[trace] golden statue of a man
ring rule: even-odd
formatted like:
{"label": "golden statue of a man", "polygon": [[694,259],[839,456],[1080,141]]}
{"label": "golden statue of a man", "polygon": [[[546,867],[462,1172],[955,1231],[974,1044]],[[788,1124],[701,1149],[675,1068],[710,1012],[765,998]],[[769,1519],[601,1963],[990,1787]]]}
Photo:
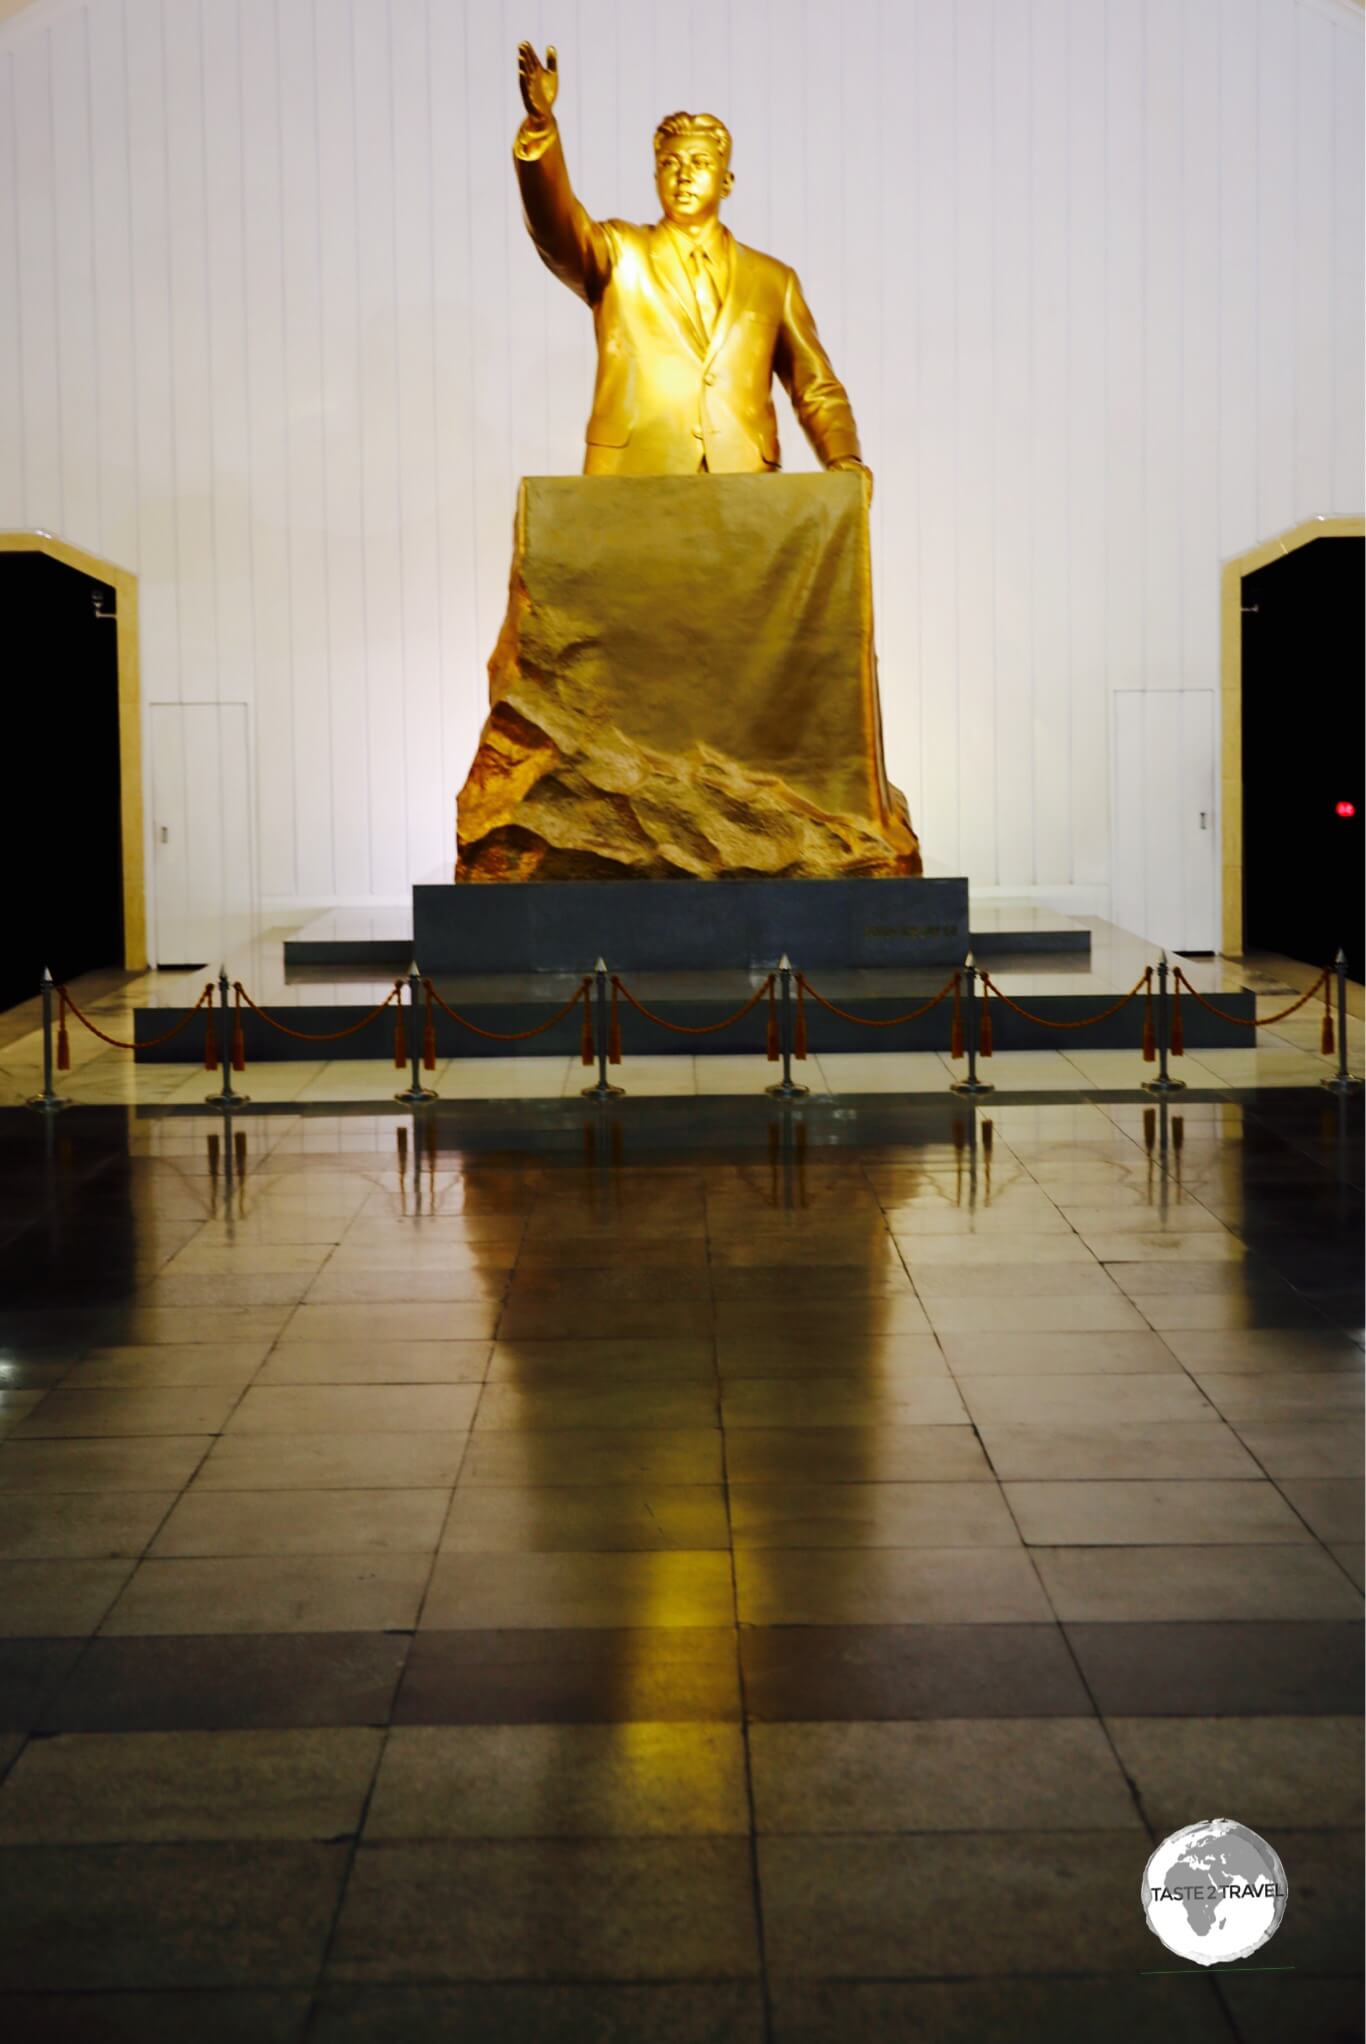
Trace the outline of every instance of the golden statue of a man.
{"label": "golden statue of a man", "polygon": [[796,275],[788,266],[737,241],[719,221],[720,204],[732,188],[730,133],[713,115],[677,113],[663,120],[654,136],[655,175],[664,217],[652,227],[591,219],[570,185],[553,110],[558,88],[557,56],[550,46],[543,66],[529,42],[519,47],[519,76],[526,114],[513,148],[528,230],[545,265],[593,308],[598,350],[596,389],[586,436],[585,474],[632,475],[763,472],[781,465],[771,389],[776,372],[815,451],[825,468],[865,470],[849,400],[825,353]]}

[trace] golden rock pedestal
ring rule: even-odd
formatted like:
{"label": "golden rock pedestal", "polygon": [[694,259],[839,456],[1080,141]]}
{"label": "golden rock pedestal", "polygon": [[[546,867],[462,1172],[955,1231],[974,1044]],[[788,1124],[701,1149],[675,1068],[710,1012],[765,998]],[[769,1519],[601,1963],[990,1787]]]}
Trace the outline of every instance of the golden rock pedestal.
{"label": "golden rock pedestal", "polygon": [[789,475],[529,478],[520,485],[508,611],[489,669],[491,710],[457,808],[457,880],[475,882],[918,875],[922,867],[903,796],[885,778],[873,635],[868,530],[862,478],[856,473]]}

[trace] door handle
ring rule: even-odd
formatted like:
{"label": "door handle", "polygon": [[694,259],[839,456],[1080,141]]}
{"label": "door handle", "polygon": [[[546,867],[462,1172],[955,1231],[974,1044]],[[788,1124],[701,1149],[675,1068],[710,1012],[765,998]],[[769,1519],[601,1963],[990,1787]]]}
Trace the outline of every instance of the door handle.
{"label": "door handle", "polygon": [[1207,818],[1208,812],[1204,810],[1199,812],[1199,827],[1204,832],[1208,827]]}
{"label": "door handle", "polygon": [[163,844],[169,843],[169,828],[163,824],[159,828],[159,841]]}

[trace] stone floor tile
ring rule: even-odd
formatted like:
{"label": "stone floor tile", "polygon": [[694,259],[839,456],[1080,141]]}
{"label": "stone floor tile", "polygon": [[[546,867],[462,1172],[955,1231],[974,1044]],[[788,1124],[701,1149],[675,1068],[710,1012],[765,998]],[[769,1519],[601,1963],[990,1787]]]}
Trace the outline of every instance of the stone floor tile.
{"label": "stone floor tile", "polygon": [[311,2035],[311,2044],[392,2044],[396,2037],[422,2044],[428,2039],[497,2040],[507,2044],[651,2044],[765,2044],[764,2002],[757,1982],[680,1982],[635,1986],[613,1984],[501,1982],[433,1987],[329,1987],[324,1991]]}
{"label": "stone floor tile", "polygon": [[1239,1418],[1235,1430],[1248,1451],[1272,1478],[1361,1478],[1366,1457],[1360,1429],[1341,1419],[1254,1420]]}
{"label": "stone floor tile", "polygon": [[1260,1474],[1258,1464],[1229,1426],[1212,1416],[1209,1422],[1112,1420],[1102,1418],[1075,1424],[984,1421],[979,1431],[994,1470],[1000,1480],[1101,1479],[1193,1480],[1254,1479]]}
{"label": "stone floor tile", "polygon": [[704,1429],[717,1424],[717,1396],[714,1382],[672,1381],[661,1383],[621,1380],[592,1384],[539,1384],[528,1388],[504,1381],[488,1383],[483,1390],[474,1427],[476,1435],[505,1431],[631,1428]]}
{"label": "stone floor tile", "polygon": [[432,1564],[430,1555],[405,1553],[355,1557],[310,1556],[148,1560],[141,1563],[103,1624],[107,1636],[213,1633],[379,1631],[412,1628]]}
{"label": "stone floor tile", "polygon": [[726,1469],[732,1484],[792,1483],[937,1482],[990,1481],[990,1471],[972,1427],[913,1425],[873,1427],[811,1427],[737,1428],[726,1435]]}
{"label": "stone floor tile", "polygon": [[375,1340],[381,1342],[465,1340],[486,1340],[492,1337],[498,1314],[497,1304],[488,1302],[400,1303],[332,1305],[303,1303],[288,1318],[288,1339],[314,1342]]}
{"label": "stone floor tile", "polygon": [[1198,1422],[1211,1420],[1215,1415],[1202,1393],[1183,1373],[1160,1372],[1097,1376],[1072,1373],[1000,1376],[961,1374],[956,1378],[973,1420],[982,1425],[1014,1422],[1049,1428],[1098,1421]]}
{"label": "stone floor tile", "polygon": [[1183,1365],[1195,1372],[1327,1372],[1340,1370],[1361,1377],[1363,1365],[1362,1350],[1334,1329],[1249,1327],[1217,1329],[1171,1329],[1165,1338],[1167,1347]]}
{"label": "stone floor tile", "polygon": [[72,1377],[47,1393],[37,1408],[10,1431],[8,1439],[17,1445],[32,1440],[68,1437],[183,1436],[215,1433],[222,1428],[240,1393],[234,1388],[217,1385],[189,1388],[113,1389],[80,1387]]}
{"label": "stone floor tile", "polygon": [[369,1729],[239,1730],[67,1734],[32,1740],[0,1791],[0,1845],[72,1845],[241,1839],[331,1839],[356,1831],[379,1758],[381,1732]]}
{"label": "stone floor tile", "polygon": [[450,1488],[461,1470],[469,1439],[465,1432],[351,1432],[228,1435],[215,1442],[195,1480],[194,1491],[327,1490],[372,1489],[379,1491]]}
{"label": "stone floor tile", "polygon": [[1223,1973],[1219,1981],[1219,1993],[1231,2012],[1240,2044],[1281,2044],[1292,2035],[1299,2044],[1354,2044],[1362,2033],[1360,1973],[1349,1973],[1339,1978],[1317,1978],[1297,1969],[1285,1974],[1242,1979],[1233,1971]]}
{"label": "stone floor tile", "polygon": [[73,1673],[49,1689],[46,1701],[35,1705],[33,1721],[47,1731],[164,1731],[387,1724],[411,1640],[406,1634],[344,1632],[332,1634],[242,1634],[98,1638],[90,1641]]}
{"label": "stone floor tile", "polygon": [[727,1379],[721,1398],[722,1425],[728,1430],[801,1426],[820,1428],[850,1427],[876,1431],[889,1427],[926,1426],[967,1426],[967,1414],[958,1391],[948,1377],[910,1377],[898,1383],[866,1385],[849,1376],[810,1376],[801,1378],[799,1395],[795,1396],[789,1377]]}
{"label": "stone floor tile", "polygon": [[1239,1820],[1271,1839],[1281,1828],[1344,1829],[1360,1824],[1362,1813],[1362,1720],[1360,1715],[1191,1717],[1107,1716],[1106,1727],[1150,1824],[1159,1837],[1192,1820],[1190,1811],[1205,1808],[1236,1812]]}
{"label": "stone floor tile", "polygon": [[241,1389],[256,1375],[270,1350],[268,1341],[187,1344],[95,1349],[84,1355],[67,1377],[68,1388],[148,1389],[161,1388],[199,1389],[213,1385]]}
{"label": "stone floor tile", "polygon": [[438,1842],[361,1847],[348,1886],[329,1971],[335,1980],[694,1979],[746,1978],[759,1970],[750,1851],[744,1839],[693,1838]]}
{"label": "stone floor tile", "polygon": [[0,1639],[0,1731],[27,1731],[39,1724],[51,1697],[58,1691],[84,1649],[84,1639],[69,1637]]}
{"label": "stone floor tile", "polygon": [[1331,1619],[1359,1616],[1361,1599],[1328,1555],[1317,1545],[1168,1546],[1036,1548],[1031,1552],[1057,1617],[1065,1623],[1089,1621],[1158,1622],[1180,1620]]}
{"label": "stone floor tile", "polygon": [[834,1547],[1019,1547],[1020,1535],[997,1486],[981,1483],[883,1483],[732,1483],[728,1493],[734,1542],[737,1548]]}
{"label": "stone floor tile", "polygon": [[191,2036],[197,2044],[301,2044],[311,2002],[308,1992],[259,1992],[223,1989],[153,1993],[80,1994],[0,1995],[0,2020],[8,2044],[57,2044],[85,2037],[103,2044],[181,2044]]}
{"label": "stone floor tile", "polygon": [[132,1560],[64,1559],[0,1560],[0,1637],[83,1637],[94,1633],[137,1566]]}
{"label": "stone floor tile", "polygon": [[741,1336],[721,1336],[717,1338],[715,1370],[727,1387],[738,1381],[838,1377],[872,1388],[947,1377],[948,1372],[941,1346],[932,1334],[874,1336],[865,1334],[830,1343],[830,1350],[755,1333]]}
{"label": "stone floor tile", "polygon": [[733,1628],[636,1627],[421,1631],[413,1641],[395,1711],[395,1722],[417,1724],[481,1724],[736,1721],[740,1714],[736,1637]]}
{"label": "stone floor tile", "polygon": [[740,1635],[747,1711],[755,1721],[857,1721],[1082,1716],[1094,1709],[1060,1630],[1055,1624],[969,1624],[949,1624],[744,1627]]}
{"label": "stone floor tile", "polygon": [[495,1627],[717,1627],[732,1623],[734,1613],[730,1557],[723,1553],[696,1552],[534,1553],[469,1554],[445,1551],[437,1559],[421,1620],[423,1629],[485,1629]]}
{"label": "stone floor tile", "polygon": [[59,1558],[119,1558],[140,1556],[175,1501],[177,1493],[119,1491],[67,1494],[26,1491],[0,1491],[0,1557],[15,1559]]}
{"label": "stone floor tile", "polygon": [[360,1433],[394,1433],[451,1434],[469,1428],[481,1393],[478,1384],[331,1385],[271,1385],[247,1390],[224,1431],[230,1436]]}
{"label": "stone floor tile", "polygon": [[7,1951],[0,1974],[4,1990],[212,1987],[239,1989],[246,1979],[261,1987],[311,1986],[320,1968],[351,1848],[344,1844],[254,1842],[18,1848],[0,1854],[0,1881],[6,1895]]}
{"label": "stone floor tile", "polygon": [[1029,1546],[1134,1546],[1171,1542],[1177,1544],[1249,1544],[1309,1540],[1313,1537],[1273,1484],[1264,1480],[1214,1482],[1207,1480],[1117,1481],[1006,1482],[1003,1494]]}
{"label": "stone floor tile", "polygon": [[1121,1993],[1113,1979],[963,1980],[939,1982],[824,1982],[782,1978],[775,1983],[771,1995],[775,2044],[905,2044],[910,2038],[941,2044],[1060,2044],[1060,2040],[1105,2040],[1105,2044],[1233,2044],[1213,1981],[1144,1980],[1142,1993]]}
{"label": "stone floor tile", "polygon": [[1211,1373],[1199,1369],[1191,1371],[1202,1392],[1225,1418],[1237,1422],[1272,1423],[1284,1420],[1315,1419],[1333,1414],[1360,1415],[1366,1391],[1361,1379],[1340,1371]]}
{"label": "stone floor tile", "polygon": [[479,1486],[525,1489],[543,1486],[663,1485],[718,1485],[723,1475],[722,1436],[719,1428],[621,1428],[473,1433],[459,1471],[461,1488]]}
{"label": "stone floor tile", "polygon": [[744,1749],[738,1724],[637,1723],[401,1726],[390,1732],[366,1819],[365,1842],[405,1838],[523,1838],[719,1834],[747,1835],[750,1827]]}
{"label": "stone floor tile", "polygon": [[378,1490],[221,1491],[196,1487],[177,1504],[150,1549],[157,1558],[197,1556],[348,1555],[389,1552],[434,1553],[451,1497],[448,1489]]}
{"label": "stone floor tile", "polygon": [[1213,1621],[1068,1623],[1065,1631],[1097,1710],[1106,1715],[1219,1718],[1257,1714],[1299,1716],[1313,1712],[1347,1714],[1359,1708],[1363,1690],[1363,1642],[1360,1629],[1353,1621],[1253,1620]]}
{"label": "stone floor tile", "polygon": [[1109,1830],[1140,1826],[1139,1814],[1101,1725],[1092,1717],[926,1720],[912,1723],[757,1723],[749,1734],[757,1831],[776,1834],[971,1831],[1041,1832],[1090,1826]]}
{"label": "stone floor tile", "polygon": [[715,1376],[712,1343],[706,1338],[546,1340],[498,1341],[493,1348],[488,1377],[490,1384],[514,1384],[526,1389],[534,1385],[563,1383],[571,1386],[634,1380],[661,1383],[694,1381],[712,1384]]}
{"label": "stone floor tile", "polygon": [[35,1492],[178,1491],[193,1475],[215,1440],[208,1435],[173,1440],[149,1436],[99,1440],[55,1440],[0,1446],[0,1492]]}
{"label": "stone floor tile", "polygon": [[461,1487],[455,1494],[441,1542],[442,1550],[466,1553],[643,1550],[726,1550],[731,1545],[725,1493],[719,1484],[638,1486],[550,1485],[528,1489]]}
{"label": "stone floor tile", "polygon": [[1053,1616],[1029,1559],[1023,1552],[1000,1549],[868,1549],[828,1550],[736,1550],[735,1563],[740,1623],[752,1626],[870,1624],[874,1625],[1042,1622]]}
{"label": "stone floor tile", "polygon": [[485,1376],[493,1344],[487,1340],[390,1342],[385,1341],[282,1341],[276,1344],[254,1381],[258,1387],[297,1385],[415,1385],[479,1383]]}
{"label": "stone floor tile", "polygon": [[930,1852],[903,1837],[769,1837],[759,1841],[759,1870],[767,1960],[775,1983],[809,1974],[824,1978],[996,1976],[1090,1972],[1100,1964],[1123,1980],[1125,1993],[1157,1950],[1134,1898],[1148,1848],[1141,1834],[1128,1828],[1032,1834],[1015,1831],[936,1835]]}
{"label": "stone floor tile", "polygon": [[927,1291],[922,1296],[925,1310],[936,1334],[1013,1334],[1021,1332],[1076,1332],[1141,1331],[1150,1324],[1130,1302],[1116,1292],[1033,1296],[1021,1293],[1004,1297],[976,1289],[964,1295],[948,1296]]}

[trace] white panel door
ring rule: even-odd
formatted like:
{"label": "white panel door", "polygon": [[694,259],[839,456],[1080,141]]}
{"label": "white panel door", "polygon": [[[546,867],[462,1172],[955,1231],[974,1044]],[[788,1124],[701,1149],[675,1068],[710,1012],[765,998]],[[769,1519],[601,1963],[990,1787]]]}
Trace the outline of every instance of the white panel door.
{"label": "white panel door", "polygon": [[1122,928],[1178,953],[1216,949],[1214,698],[1212,691],[1128,690],[1113,695],[1113,758],[1112,919]]}
{"label": "white panel door", "polygon": [[150,706],[155,962],[158,966],[216,965],[252,933],[253,878],[247,707],[244,703],[155,703]]}

